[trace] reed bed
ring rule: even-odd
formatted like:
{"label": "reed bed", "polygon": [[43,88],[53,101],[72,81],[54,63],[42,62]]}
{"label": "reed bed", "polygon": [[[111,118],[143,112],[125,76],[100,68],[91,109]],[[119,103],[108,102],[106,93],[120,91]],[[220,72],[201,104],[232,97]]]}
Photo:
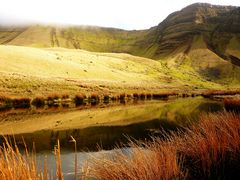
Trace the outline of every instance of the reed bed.
{"label": "reed bed", "polygon": [[40,96],[39,96],[35,98],[31,101],[31,104],[37,108],[41,108],[45,106],[45,101],[44,97]]}
{"label": "reed bed", "polygon": [[74,99],[74,100],[76,106],[84,105],[85,103],[85,99],[87,98],[85,94],[77,94]]}
{"label": "reed bed", "polygon": [[30,104],[31,100],[31,99],[27,97],[22,97],[24,98],[16,98],[12,99],[12,104],[13,108],[18,109],[27,109],[31,107],[31,102]]}
{"label": "reed bed", "polygon": [[237,99],[231,98],[226,98],[228,99],[224,99],[224,104],[225,108],[227,111],[231,111],[240,112],[240,98],[235,98]]}
{"label": "reed bed", "polygon": [[203,97],[208,98],[212,98],[214,96],[223,96],[230,95],[234,96],[232,95],[236,95],[240,94],[240,90],[209,90],[202,93],[202,95]]}
{"label": "reed bed", "polygon": [[[117,150],[112,156],[101,158],[94,158],[89,161],[83,171],[77,169],[77,158],[75,153],[75,178],[113,179],[147,179],[161,179],[165,180],[176,179],[235,179],[240,177],[240,115],[232,112],[221,112],[221,113],[202,115],[198,124],[194,124],[184,130],[165,133],[161,137],[153,137],[151,142],[140,142],[130,141],[129,145],[131,148],[129,152]],[[25,145],[25,154],[21,154],[16,144],[6,139],[0,149],[0,179],[16,180],[31,179],[52,179],[49,175],[46,162],[44,164],[43,170],[37,170],[37,164],[34,151],[30,154]],[[56,179],[63,180],[60,146],[59,140],[55,149],[56,163]],[[73,137],[72,139],[76,149],[76,143]],[[77,176],[77,172],[81,172],[81,177]]]}
{"label": "reed bed", "polygon": [[[12,144],[6,139],[3,145],[0,149],[0,179],[13,180],[37,179],[43,179],[44,177],[48,177],[48,175],[43,173],[37,172],[35,156],[32,154],[30,154],[26,148],[25,155],[21,154],[16,144]],[[46,170],[45,173],[47,173]]]}
{"label": "reed bed", "polygon": [[108,94],[104,94],[103,97],[103,101],[106,105],[107,104],[110,102],[110,96]]}
{"label": "reed bed", "polygon": [[108,180],[109,179],[115,180],[116,179],[122,179],[126,180],[131,179],[140,179],[144,180],[153,179],[183,179],[186,175],[181,169],[179,165],[180,164],[177,159],[176,154],[176,149],[172,146],[165,145],[167,146],[162,145],[157,141],[153,142],[155,143],[149,144],[144,144],[144,149],[142,144],[131,144],[132,150],[131,155],[126,155],[125,153],[119,152],[115,153],[112,159],[107,158],[97,159],[92,159],[89,163],[90,169],[90,173],[91,177],[94,177],[98,179]]}
{"label": "reed bed", "polygon": [[91,104],[91,105],[95,105],[99,103],[100,101],[100,95],[97,93],[92,93],[89,98],[89,100]]}
{"label": "reed bed", "polygon": [[0,95],[0,111],[6,111],[11,109],[12,107],[12,99],[9,97],[8,96]]}
{"label": "reed bed", "polygon": [[180,131],[169,134],[164,134],[164,138],[159,138],[155,137],[152,142],[142,143],[131,143],[130,146],[133,150],[131,155],[119,152],[114,154],[113,158],[93,159],[90,165],[90,173],[91,175],[100,179],[232,179],[240,176],[240,116],[236,114],[223,112],[225,113],[211,114],[201,116],[199,124],[193,125],[185,130],[184,132]]}

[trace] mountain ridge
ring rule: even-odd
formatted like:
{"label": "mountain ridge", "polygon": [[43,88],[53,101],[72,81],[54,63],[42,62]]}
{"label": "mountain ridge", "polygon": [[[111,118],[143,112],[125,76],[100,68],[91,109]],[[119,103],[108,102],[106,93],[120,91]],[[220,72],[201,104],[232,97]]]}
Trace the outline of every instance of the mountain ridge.
{"label": "mountain ridge", "polygon": [[9,45],[27,46],[41,48],[61,47],[72,49],[81,49],[96,52],[119,53],[125,53],[152,59],[159,61],[177,77],[180,79],[190,80],[188,76],[192,74],[199,76],[207,81],[211,81],[219,83],[223,85],[234,84],[240,84],[240,7],[232,6],[221,6],[204,3],[195,3],[169,15],[166,19],[157,25],[145,30],[132,30],[132,31],[113,28],[104,28],[93,26],[77,26],[71,27],[55,26],[45,26],[39,25],[23,27],[11,27],[0,28],[0,44]]}
{"label": "mountain ridge", "polygon": [[[195,3],[171,14],[164,20],[156,26],[145,30],[125,30],[113,28],[105,28],[93,26],[74,26],[70,27],[58,26],[39,26],[41,25],[22,27],[24,28],[10,28],[6,30],[11,32],[8,37],[4,36],[0,38],[0,44],[21,45],[40,47],[63,47],[68,48],[83,49],[91,51],[104,52],[112,52],[117,53],[121,52],[155,59],[159,59],[172,53],[179,47],[191,43],[191,42],[195,35],[204,34],[208,48],[220,56],[225,59],[227,56],[221,53],[215,42],[212,42],[212,39],[216,39],[218,31],[230,33],[240,33],[240,23],[236,23],[240,18],[240,8],[233,6],[221,6],[204,3]],[[3,33],[5,28],[0,28]],[[224,25],[220,25],[223,21]],[[224,28],[225,25],[228,29]],[[226,39],[230,42],[229,38]],[[41,39],[44,35],[45,37]]]}

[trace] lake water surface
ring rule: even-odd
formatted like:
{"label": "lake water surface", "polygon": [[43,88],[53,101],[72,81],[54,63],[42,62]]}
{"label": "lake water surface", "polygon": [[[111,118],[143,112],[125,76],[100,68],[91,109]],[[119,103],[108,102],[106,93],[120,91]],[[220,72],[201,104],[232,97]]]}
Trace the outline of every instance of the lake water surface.
{"label": "lake water surface", "polygon": [[[75,138],[77,143],[79,168],[88,159],[93,156],[100,156],[104,154],[109,156],[117,149],[112,149],[118,145],[123,144],[128,142],[128,138],[133,138],[137,140],[142,140],[149,139],[153,135],[160,135],[155,133],[161,129],[168,130],[175,130],[183,127],[192,122],[197,121],[200,114],[206,112],[214,112],[223,110],[223,105],[222,103],[200,97],[184,98],[154,101],[146,101],[128,105],[129,104],[114,106],[97,106],[89,109],[76,109],[60,111],[59,110],[48,112],[15,112],[11,114],[0,116],[0,133],[4,135],[9,135],[13,134],[19,147],[24,147],[22,137],[27,145],[31,148],[34,141],[37,153],[37,159],[43,162],[47,155],[48,167],[53,173],[55,169],[55,158],[52,152],[58,139],[61,145],[62,161],[62,167],[66,179],[72,179],[74,168],[74,145],[71,141],[71,136]],[[128,148],[118,149],[123,150],[128,153],[132,150]]]}

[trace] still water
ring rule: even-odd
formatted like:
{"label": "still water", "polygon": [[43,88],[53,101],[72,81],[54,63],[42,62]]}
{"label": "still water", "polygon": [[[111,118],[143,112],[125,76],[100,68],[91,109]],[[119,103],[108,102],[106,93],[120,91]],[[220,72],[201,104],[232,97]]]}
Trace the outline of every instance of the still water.
{"label": "still water", "polygon": [[[77,109],[61,112],[61,111],[29,113],[21,112],[12,114],[5,116],[1,116],[0,129],[0,133],[4,135],[9,135],[13,134],[19,147],[23,147],[22,138],[30,148],[34,142],[37,153],[37,159],[43,162],[47,155],[48,166],[50,172],[55,170],[55,158],[52,151],[58,139],[61,145],[62,161],[62,166],[65,179],[69,179],[73,178],[74,164],[74,145],[71,141],[71,135],[77,142],[79,168],[88,159],[93,156],[97,156],[106,155],[110,156],[116,149],[112,149],[118,145],[128,143],[128,138],[133,138],[137,140],[143,140],[148,139],[160,129],[169,130],[175,130],[183,127],[197,120],[200,114],[206,112],[211,112],[222,111],[223,107],[222,103],[200,97],[186,98],[173,99],[166,101],[147,101],[130,105],[108,106],[101,106],[89,109]],[[117,149],[123,150],[128,153],[132,150],[128,148]]]}

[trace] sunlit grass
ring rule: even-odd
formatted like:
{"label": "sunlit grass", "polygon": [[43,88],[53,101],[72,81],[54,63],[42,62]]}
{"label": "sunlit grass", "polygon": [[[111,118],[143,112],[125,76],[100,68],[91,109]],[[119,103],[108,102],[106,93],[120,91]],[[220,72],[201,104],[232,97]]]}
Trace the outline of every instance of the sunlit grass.
{"label": "sunlit grass", "polygon": [[220,113],[216,114],[203,115],[200,119],[200,123],[186,129],[186,132],[177,132],[170,134],[165,134],[165,139],[154,137],[152,142],[140,143],[131,143],[130,146],[133,149],[131,155],[120,152],[116,153],[113,158],[95,159],[91,162],[92,175],[101,179],[181,179],[190,178],[197,179],[200,177],[204,179],[210,179],[229,178],[239,176],[240,168],[240,116],[232,113]]}

